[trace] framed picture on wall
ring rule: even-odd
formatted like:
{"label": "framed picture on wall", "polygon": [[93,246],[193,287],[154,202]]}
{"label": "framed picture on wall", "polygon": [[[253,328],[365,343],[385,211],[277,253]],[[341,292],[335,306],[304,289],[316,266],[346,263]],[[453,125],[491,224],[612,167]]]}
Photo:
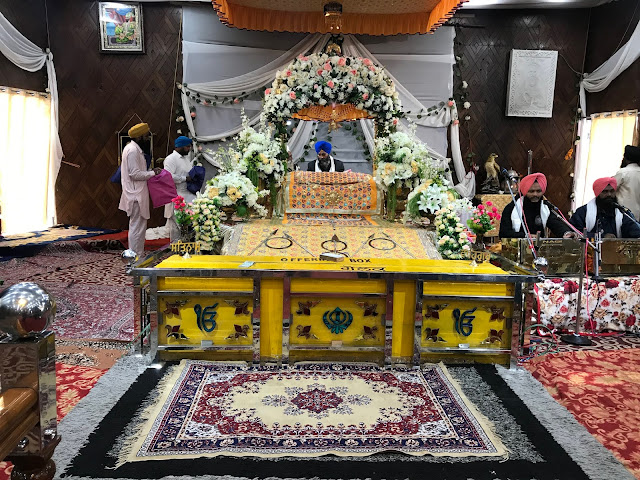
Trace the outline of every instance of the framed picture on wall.
{"label": "framed picture on wall", "polygon": [[138,2],[98,2],[99,13],[100,51],[103,53],[144,53],[144,42],[142,8]]}

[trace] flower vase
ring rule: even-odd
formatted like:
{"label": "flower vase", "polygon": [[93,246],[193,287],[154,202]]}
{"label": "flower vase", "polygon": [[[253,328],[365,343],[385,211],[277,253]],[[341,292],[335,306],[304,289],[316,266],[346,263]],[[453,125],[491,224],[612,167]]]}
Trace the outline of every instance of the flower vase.
{"label": "flower vase", "polygon": [[233,225],[235,223],[233,219],[234,215],[236,211],[235,205],[231,205],[233,206],[225,206],[221,207],[222,212],[224,213],[226,218],[225,217],[224,223],[227,224]]}
{"label": "flower vase", "polygon": [[473,250],[478,251],[484,251],[486,247],[484,241],[484,233],[476,233],[476,238],[472,246]]}
{"label": "flower vase", "polygon": [[397,202],[397,191],[395,183],[388,188],[386,195],[386,216],[387,220],[392,221],[395,219],[396,210]]}
{"label": "flower vase", "polygon": [[191,225],[189,224],[184,224],[179,226],[180,230],[180,241],[184,243],[194,242],[195,231]]}

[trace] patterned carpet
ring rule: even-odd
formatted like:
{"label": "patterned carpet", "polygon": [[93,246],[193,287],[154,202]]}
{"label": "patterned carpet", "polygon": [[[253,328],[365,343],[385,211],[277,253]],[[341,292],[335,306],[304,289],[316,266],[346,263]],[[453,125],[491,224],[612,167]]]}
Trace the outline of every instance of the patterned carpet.
{"label": "patterned carpet", "polygon": [[315,225],[284,225],[275,221],[257,220],[236,225],[229,245],[225,247],[225,253],[230,255],[304,257],[317,256],[324,252],[336,250],[350,257],[371,258],[440,258],[434,245],[429,236],[429,232],[423,229],[411,228],[390,224],[383,226],[361,226],[357,228],[345,226]]}
{"label": "patterned carpet", "polygon": [[[615,350],[603,351],[577,351],[548,355],[534,359],[525,366],[536,379],[540,381],[556,400],[570,411],[580,423],[615,455],[636,477],[640,479],[640,349],[623,347]],[[618,346],[626,344],[617,341]],[[614,342],[606,342],[610,345]]]}
{"label": "patterned carpet", "polygon": [[115,232],[115,230],[98,229],[74,227],[54,227],[40,232],[32,232],[21,234],[11,235],[4,237],[0,237],[0,256],[9,256],[20,257],[34,255],[41,248],[51,243],[63,241],[96,236]]}
{"label": "patterned carpet", "polygon": [[120,463],[220,455],[271,457],[297,456],[308,457],[327,455],[366,456],[385,451],[394,451],[412,455],[501,457],[507,455],[504,446],[491,432],[491,426],[464,397],[443,366],[429,365],[422,370],[386,371],[371,365],[347,365],[305,364],[284,369],[277,366],[250,367],[193,360],[186,360],[164,379],[154,396],[154,405],[140,415],[148,422],[123,443],[131,446],[120,453]]}

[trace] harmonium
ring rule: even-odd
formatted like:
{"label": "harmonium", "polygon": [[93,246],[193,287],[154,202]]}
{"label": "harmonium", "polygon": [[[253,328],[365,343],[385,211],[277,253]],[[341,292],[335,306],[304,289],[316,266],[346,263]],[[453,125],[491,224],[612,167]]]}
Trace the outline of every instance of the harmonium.
{"label": "harmonium", "polygon": [[[577,276],[584,267],[585,259],[590,274],[594,273],[594,249],[592,243],[585,248],[585,242],[577,239],[542,238],[533,240],[534,247],[539,257],[544,257],[549,264],[546,276]],[[603,275],[621,275],[640,274],[640,239],[603,239],[600,245],[599,273]],[[501,255],[518,264],[531,266],[534,260],[532,252],[526,239],[503,239]]]}

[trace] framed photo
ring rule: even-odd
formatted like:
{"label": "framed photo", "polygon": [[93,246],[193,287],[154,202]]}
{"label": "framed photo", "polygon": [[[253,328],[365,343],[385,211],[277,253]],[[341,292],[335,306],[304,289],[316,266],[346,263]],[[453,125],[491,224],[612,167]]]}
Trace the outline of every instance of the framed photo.
{"label": "framed photo", "polygon": [[507,116],[551,118],[553,107],[558,51],[550,50],[519,50],[513,49],[511,53],[509,77],[507,91]]}
{"label": "framed photo", "polygon": [[[130,137],[125,133],[118,133],[118,165],[120,165],[122,161],[122,152],[125,146],[131,141],[131,137]],[[156,166],[156,162],[153,158],[153,146],[154,138],[155,134],[151,133],[150,140],[149,151],[143,151],[145,158],[147,161],[147,168],[153,168]]]}
{"label": "framed photo", "polygon": [[144,44],[142,8],[140,4],[136,2],[98,2],[99,13],[100,49],[101,53],[144,53]]}

